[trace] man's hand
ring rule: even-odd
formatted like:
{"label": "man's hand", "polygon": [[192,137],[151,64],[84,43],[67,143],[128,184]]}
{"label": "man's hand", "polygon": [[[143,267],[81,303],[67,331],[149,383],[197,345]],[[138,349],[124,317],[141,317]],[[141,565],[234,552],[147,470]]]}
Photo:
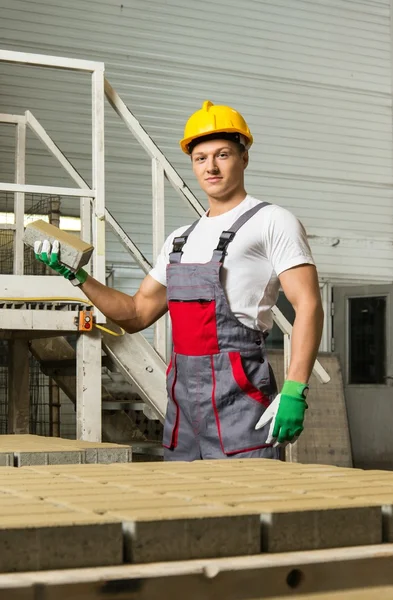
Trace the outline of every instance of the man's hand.
{"label": "man's hand", "polygon": [[47,240],[42,243],[37,241],[34,248],[36,258],[70,281],[75,285],[81,284],[81,289],[87,297],[103,314],[116,323],[128,333],[138,332],[150,326],[167,312],[167,306],[166,287],[149,275],[145,277],[139,289],[135,295],[131,296],[102,284],[86,273],[83,269],[73,272],[59,262],[59,252],[60,246],[58,242],[53,242],[53,248]]}
{"label": "man's hand", "polygon": [[76,279],[81,284],[85,282],[88,274],[82,268],[75,273],[67,267],[60,264],[59,259],[60,245],[58,240],[55,240],[52,247],[48,240],[44,240],[44,242],[36,241],[34,247],[35,258],[49,267],[64,277],[68,280],[72,280]]}
{"label": "man's hand", "polygon": [[266,410],[254,429],[259,429],[270,422],[270,427],[266,443],[276,446],[285,446],[296,441],[303,430],[303,424],[305,411],[308,407],[303,392],[305,387],[304,384],[292,381],[286,381],[280,393]]}

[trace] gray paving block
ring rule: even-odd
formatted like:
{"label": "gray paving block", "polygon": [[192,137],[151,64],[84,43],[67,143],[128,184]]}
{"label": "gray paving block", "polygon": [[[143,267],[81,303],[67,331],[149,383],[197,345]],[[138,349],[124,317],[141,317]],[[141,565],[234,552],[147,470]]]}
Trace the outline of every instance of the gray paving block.
{"label": "gray paving block", "polygon": [[131,447],[111,448],[110,447],[106,448],[93,448],[85,450],[85,462],[88,464],[100,464],[123,463],[131,462],[132,458],[132,451]]}
{"label": "gray paving block", "polygon": [[47,458],[45,452],[14,452],[14,464],[16,467],[33,466],[42,466],[47,464]]}
{"label": "gray paving block", "polygon": [[382,517],[381,508],[377,506],[368,506],[364,507],[356,507],[321,509],[298,511],[261,513],[261,529],[262,551],[267,552],[283,552],[375,544],[382,544]]}
{"label": "gray paving block", "polygon": [[0,467],[13,467],[14,465],[14,454],[11,452],[1,452],[0,455]]}
{"label": "gray paving block", "polygon": [[99,448],[97,451],[97,462],[101,464],[120,463],[126,463],[131,461],[132,453],[131,448],[126,447],[122,448]]}
{"label": "gray paving block", "polygon": [[389,543],[393,542],[393,505],[383,505],[382,508],[383,535],[383,541]]}
{"label": "gray paving block", "polygon": [[94,249],[92,245],[86,243],[75,235],[66,232],[42,220],[36,220],[25,227],[24,240],[25,244],[33,248],[35,241],[42,241],[47,240],[52,244],[57,239],[60,243],[59,261],[64,265],[75,271],[87,264]]}
{"label": "gray paving block", "polygon": [[80,464],[84,462],[84,451],[52,451],[48,452],[18,452],[14,453],[14,465],[18,467],[51,465],[72,464]]}
{"label": "gray paving block", "polygon": [[106,566],[122,564],[123,558],[122,527],[120,522],[105,523],[78,524],[48,527],[27,527],[0,529],[0,573],[25,571]]}
{"label": "gray paving block", "polygon": [[136,563],[145,563],[161,561],[187,560],[201,558],[214,558],[256,554],[260,552],[260,532],[259,517],[255,515],[238,515],[195,518],[163,519],[158,516],[149,520],[133,521],[123,519],[123,527],[125,547],[125,561]]}
{"label": "gray paving block", "polygon": [[78,450],[76,451],[53,451],[47,452],[47,465],[73,464],[80,464],[84,463],[84,450]]}

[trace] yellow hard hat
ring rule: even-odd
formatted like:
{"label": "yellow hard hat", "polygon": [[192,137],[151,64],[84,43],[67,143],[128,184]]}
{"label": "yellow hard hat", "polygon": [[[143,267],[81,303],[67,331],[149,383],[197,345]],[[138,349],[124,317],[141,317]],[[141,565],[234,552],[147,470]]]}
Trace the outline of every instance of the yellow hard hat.
{"label": "yellow hard hat", "polygon": [[210,136],[218,133],[239,134],[244,138],[239,140],[244,143],[247,150],[253,144],[253,138],[246,122],[240,113],[228,106],[220,105],[215,105],[210,101],[204,101],[202,108],[195,112],[188,120],[185,126],[184,137],[180,142],[181,149],[187,154],[190,154],[189,144],[198,138],[206,136]]}

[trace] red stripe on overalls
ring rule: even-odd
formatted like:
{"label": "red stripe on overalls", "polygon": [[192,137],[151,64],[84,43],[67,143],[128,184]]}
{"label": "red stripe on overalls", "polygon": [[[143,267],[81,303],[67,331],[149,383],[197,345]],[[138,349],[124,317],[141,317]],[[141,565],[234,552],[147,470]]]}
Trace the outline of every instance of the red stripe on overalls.
{"label": "red stripe on overalls", "polygon": [[270,401],[268,397],[262,392],[257,388],[251,384],[246,375],[244,371],[241,359],[241,355],[237,352],[229,352],[229,358],[231,363],[233,375],[236,382],[242,391],[247,394],[251,398],[267,407],[270,405]]}
{"label": "red stripe on overalls", "polygon": [[[256,450],[273,446],[273,444],[263,444],[252,447],[231,451],[225,451],[224,446],[222,441],[221,430],[221,426],[218,412],[216,402],[216,381],[214,365],[214,359],[211,355],[212,386],[212,402],[218,433],[218,435],[222,452],[228,456],[238,454],[249,452]],[[258,390],[252,386],[254,390],[256,390],[263,396],[264,400],[263,405],[266,400],[269,405],[269,400]],[[245,377],[244,375],[245,380],[247,382],[250,387],[251,385]],[[238,353],[228,353],[235,355]],[[241,370],[244,374],[242,366]],[[240,360],[242,358],[238,355]]]}
{"label": "red stripe on overalls", "polygon": [[216,396],[215,398],[216,390],[216,381],[214,365],[214,359],[212,355],[211,357],[212,382],[212,402],[218,433],[221,449],[224,455],[226,453],[222,442],[221,431],[221,427],[216,402]]}
{"label": "red stripe on overalls", "polygon": [[168,376],[173,362],[174,372],[174,377],[171,388],[171,399],[174,403],[176,407],[176,414],[175,423],[172,431],[171,442],[170,446],[163,444],[163,446],[169,449],[177,446],[178,441],[178,437],[180,416],[180,410],[179,405],[176,399],[175,392],[175,386],[177,379],[176,354],[174,357],[174,361],[171,360],[168,366],[166,373]]}

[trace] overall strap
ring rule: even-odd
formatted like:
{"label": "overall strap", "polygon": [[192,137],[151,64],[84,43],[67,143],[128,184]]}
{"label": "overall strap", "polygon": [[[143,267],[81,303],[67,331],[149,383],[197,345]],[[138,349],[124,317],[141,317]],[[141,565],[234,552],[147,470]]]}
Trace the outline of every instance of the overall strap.
{"label": "overall strap", "polygon": [[195,227],[200,220],[198,219],[180,236],[174,238],[173,243],[172,251],[169,255],[169,261],[171,264],[176,263],[180,263],[183,252],[183,247],[187,241],[188,237]]}
{"label": "overall strap", "polygon": [[223,231],[219,238],[219,242],[216,249],[213,251],[213,255],[212,260],[214,261],[223,262],[225,257],[227,254],[227,248],[229,244],[234,238],[238,230],[251,218],[258,212],[266,206],[271,204],[267,202],[262,202],[257,205],[251,209],[242,214],[235,222],[230,229],[231,230]]}

